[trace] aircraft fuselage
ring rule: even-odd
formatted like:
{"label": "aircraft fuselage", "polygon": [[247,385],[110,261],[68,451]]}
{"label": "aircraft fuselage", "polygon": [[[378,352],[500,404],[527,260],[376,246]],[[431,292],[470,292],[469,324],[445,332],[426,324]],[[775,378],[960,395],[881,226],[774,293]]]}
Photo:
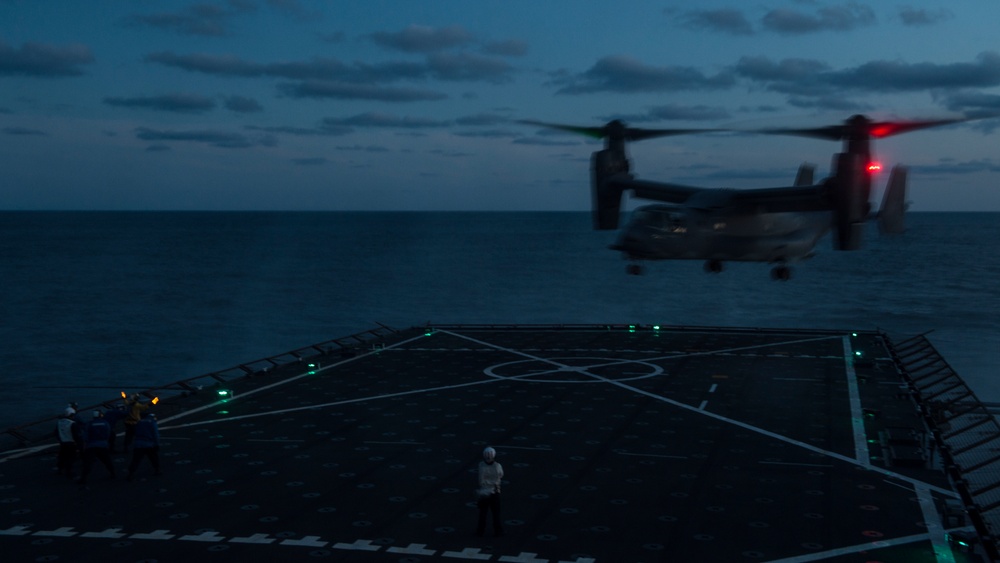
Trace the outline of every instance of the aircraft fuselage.
{"label": "aircraft fuselage", "polygon": [[831,229],[833,214],[829,211],[763,213],[751,208],[701,209],[683,205],[654,204],[638,208],[624,229],[613,249],[622,251],[630,260],[696,259],[711,261],[750,261],[780,263],[792,262],[810,257],[816,244]]}

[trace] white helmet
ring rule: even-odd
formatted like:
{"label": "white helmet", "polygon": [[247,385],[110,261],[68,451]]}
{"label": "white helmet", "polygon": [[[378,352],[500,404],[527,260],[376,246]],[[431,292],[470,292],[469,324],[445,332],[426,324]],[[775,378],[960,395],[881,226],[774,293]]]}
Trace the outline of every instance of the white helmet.
{"label": "white helmet", "polygon": [[495,459],[496,455],[496,450],[492,447],[486,447],[483,451],[483,457],[486,462],[491,462]]}

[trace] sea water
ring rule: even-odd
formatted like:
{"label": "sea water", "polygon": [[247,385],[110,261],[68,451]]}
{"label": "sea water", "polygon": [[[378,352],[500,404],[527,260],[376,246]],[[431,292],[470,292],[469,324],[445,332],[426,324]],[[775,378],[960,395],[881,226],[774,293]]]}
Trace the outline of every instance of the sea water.
{"label": "sea water", "polygon": [[1000,260],[994,244],[1000,239],[1000,213],[911,213],[906,234],[881,238],[872,227],[860,252],[836,252],[823,240],[814,258],[794,265],[790,282],[771,281],[767,264],[729,263],[721,274],[705,274],[700,261],[652,262],[643,276],[627,276],[621,255],[608,249],[617,233],[592,230],[588,213],[0,212],[0,428],[59,414],[70,400],[86,405],[117,397],[120,390],[139,391],[384,325],[400,328],[431,323],[601,323],[855,329],[883,329],[896,339],[924,333],[983,401],[1000,401],[995,363],[1000,344]]}

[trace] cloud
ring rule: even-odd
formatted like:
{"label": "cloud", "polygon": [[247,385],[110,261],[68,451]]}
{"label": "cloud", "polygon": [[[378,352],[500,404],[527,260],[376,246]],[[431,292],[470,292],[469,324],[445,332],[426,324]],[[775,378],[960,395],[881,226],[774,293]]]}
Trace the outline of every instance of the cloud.
{"label": "cloud", "polygon": [[627,56],[609,56],[599,60],[588,70],[582,73],[555,80],[553,84],[566,84],[556,92],[560,94],[583,94],[599,92],[653,92],[720,89],[734,85],[734,80],[729,72],[710,77],[695,68],[678,66],[658,67],[646,65],[635,59]]}
{"label": "cloud", "polygon": [[985,172],[1000,172],[1000,164],[995,163],[992,159],[979,159],[961,162],[952,160],[942,160],[938,164],[930,165],[915,165],[907,167],[913,172],[921,175],[944,174],[971,174]]}
{"label": "cloud", "polygon": [[863,111],[869,111],[873,109],[869,104],[860,103],[841,96],[834,95],[820,96],[811,98],[807,97],[789,96],[788,103],[794,107],[856,112]]}
{"label": "cloud", "polygon": [[246,129],[254,131],[259,131],[270,134],[286,134],[300,136],[341,136],[355,132],[354,128],[345,126],[320,124],[317,128],[307,128],[291,126],[271,126],[267,127],[255,126],[247,126]]}
{"label": "cloud", "polygon": [[181,55],[170,52],[147,53],[145,61],[190,71],[220,76],[241,77],[270,77],[294,80],[299,84],[280,86],[287,94],[296,97],[332,97],[354,99],[373,99],[387,101],[402,101],[444,99],[444,94],[412,89],[385,93],[379,85],[406,80],[481,81],[497,84],[511,80],[515,68],[502,59],[467,53],[430,53],[424,62],[404,61],[393,61],[375,64],[360,62],[347,64],[335,59],[326,58],[278,63],[258,63],[247,61],[235,56],[203,54]]}
{"label": "cloud", "polygon": [[211,55],[207,54],[177,55],[171,52],[159,52],[145,55],[143,60],[147,62],[153,62],[190,71],[202,72],[208,74],[231,76],[261,76],[266,74],[264,65],[244,61],[233,55]]}
{"label": "cloud", "polygon": [[931,11],[924,9],[919,9],[907,6],[903,6],[898,9],[898,14],[904,25],[911,26],[916,26],[931,25],[951,18],[954,15],[949,11],[943,8],[935,11]]}
{"label": "cloud", "polygon": [[345,118],[325,118],[322,123],[326,126],[371,127],[382,127],[414,129],[448,127],[452,122],[424,118],[402,117],[381,113],[369,112]]}
{"label": "cloud", "polygon": [[869,7],[852,2],[839,6],[819,8],[815,14],[811,14],[789,9],[775,9],[770,11],[762,18],[761,23],[765,29],[781,34],[796,35],[825,31],[848,31],[861,27],[872,25],[876,22],[875,12]]}
{"label": "cloud", "polygon": [[900,92],[955,88],[988,87],[1000,85],[1000,54],[987,52],[979,55],[974,62],[941,64],[933,63],[907,63],[903,61],[872,61],[853,68],[833,70],[820,61],[803,59],[786,59],[776,63],[765,57],[742,57],[733,68],[736,75],[761,84],[769,90],[788,94],[804,96],[831,96],[843,91],[862,92]]}
{"label": "cloud", "polygon": [[320,98],[373,100],[388,102],[404,102],[433,101],[446,99],[448,95],[438,92],[406,88],[397,88],[375,85],[333,81],[311,80],[303,82],[279,85],[279,90],[287,96],[295,98]]}
{"label": "cloud", "polygon": [[106,104],[119,107],[140,108],[179,113],[202,113],[213,110],[216,105],[212,99],[195,94],[178,93],[158,96],[125,98],[117,97],[107,97],[102,100]]}
{"label": "cloud", "polygon": [[466,53],[436,53],[428,56],[427,65],[430,75],[434,78],[447,81],[484,81],[496,84],[509,81],[514,68],[503,60]]}
{"label": "cloud", "polygon": [[256,7],[252,3],[231,0],[228,7],[217,4],[202,3],[193,5],[181,11],[142,15],[132,15],[125,20],[130,24],[146,26],[177,33],[183,35],[218,37],[224,36],[228,34],[227,26],[233,17],[255,11]]}
{"label": "cloud", "polygon": [[260,145],[267,146],[272,146],[276,143],[273,138],[266,136],[256,139],[240,134],[215,131],[174,131],[156,130],[144,127],[135,129],[136,138],[148,141],[170,141],[204,143],[213,146],[223,148],[247,148]]}
{"label": "cloud", "polygon": [[949,110],[958,111],[988,111],[991,115],[1000,112],[1000,95],[975,92],[964,91],[949,94],[944,96],[936,96]]}
{"label": "cloud", "polygon": [[384,47],[400,51],[414,53],[429,53],[469,44],[473,41],[472,35],[460,26],[452,26],[444,28],[435,28],[418,25],[411,25],[401,31],[395,32],[380,32],[369,34],[372,41]]}
{"label": "cloud", "polygon": [[21,127],[6,127],[1,130],[5,135],[20,136],[47,136],[47,133],[40,130]]}
{"label": "cloud", "polygon": [[78,44],[62,46],[31,42],[23,44],[20,49],[15,49],[0,41],[0,76],[7,75],[19,75],[41,77],[77,76],[84,74],[80,66],[94,62],[94,57],[87,46]]}
{"label": "cloud", "polygon": [[722,107],[701,105],[687,106],[672,104],[662,105],[650,109],[648,114],[651,118],[661,120],[687,120],[694,121],[717,120],[729,118],[731,114]]}
{"label": "cloud", "polygon": [[231,111],[239,113],[254,113],[263,111],[263,107],[256,100],[241,96],[236,95],[225,98],[225,107]]}
{"label": "cloud", "polygon": [[919,63],[911,64],[900,61],[873,61],[848,70],[832,73],[829,77],[830,84],[872,91],[907,91],[942,88],[986,87],[1000,85],[1000,54],[993,52],[985,52],[977,56],[975,62],[942,64],[930,63]]}
{"label": "cloud", "polygon": [[682,22],[686,27],[726,33],[733,35],[753,35],[753,29],[750,23],[739,9],[719,9],[717,10],[699,10],[687,12],[681,16]]}

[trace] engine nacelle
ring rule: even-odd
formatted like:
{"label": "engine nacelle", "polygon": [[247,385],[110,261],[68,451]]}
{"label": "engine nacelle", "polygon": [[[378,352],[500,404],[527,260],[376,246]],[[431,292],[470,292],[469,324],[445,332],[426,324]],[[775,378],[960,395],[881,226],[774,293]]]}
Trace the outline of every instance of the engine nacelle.
{"label": "engine nacelle", "polygon": [[612,230],[618,228],[620,218],[623,189],[609,180],[621,174],[627,175],[629,171],[629,163],[623,151],[606,149],[593,153],[591,161],[594,228],[598,230]]}
{"label": "engine nacelle", "polygon": [[866,168],[867,162],[861,155],[849,153],[839,153],[834,156],[835,175],[830,181],[834,184],[831,188],[832,201],[834,209],[834,228],[833,245],[836,250],[856,250],[861,247],[865,227],[871,208],[870,199],[871,183]]}

